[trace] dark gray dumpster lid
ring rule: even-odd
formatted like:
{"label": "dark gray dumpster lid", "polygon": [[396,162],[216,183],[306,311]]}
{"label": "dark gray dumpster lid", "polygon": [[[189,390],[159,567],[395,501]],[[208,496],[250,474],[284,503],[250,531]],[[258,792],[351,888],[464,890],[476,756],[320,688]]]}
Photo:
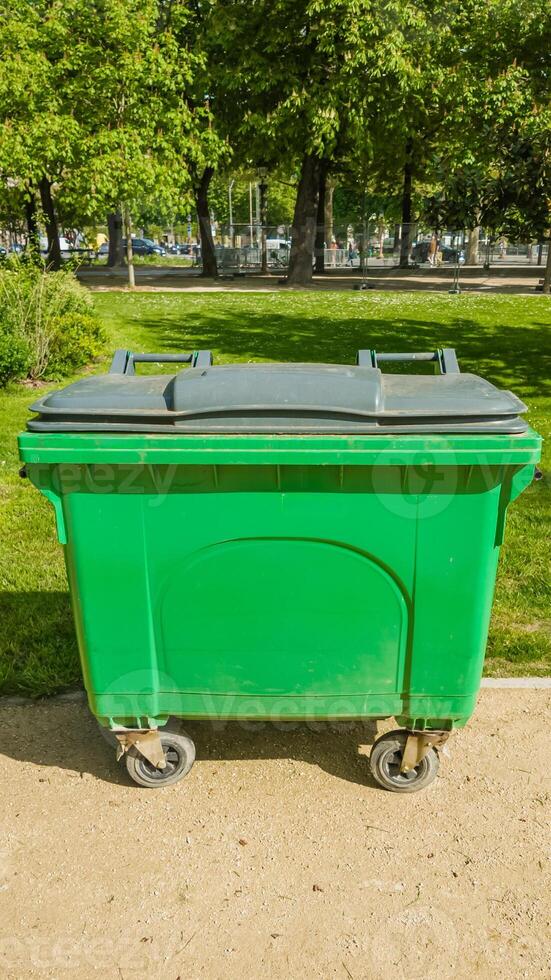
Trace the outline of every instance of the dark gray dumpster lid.
{"label": "dark gray dumpster lid", "polygon": [[[30,407],[39,416],[29,421],[28,428],[34,431],[184,432],[207,433],[373,433],[434,432],[511,433],[524,431],[528,426],[519,416],[527,408],[513,393],[502,391],[476,374],[460,373],[453,350],[423,354],[377,354],[373,351],[359,352],[357,365],[276,363],[213,365],[208,351],[189,355],[136,355],[124,351],[116,353],[110,373],[86,378],[43,397]],[[434,361],[441,374],[383,374],[377,364],[386,360]],[[135,375],[134,364],[140,361],[188,361],[191,366],[171,375]]]}

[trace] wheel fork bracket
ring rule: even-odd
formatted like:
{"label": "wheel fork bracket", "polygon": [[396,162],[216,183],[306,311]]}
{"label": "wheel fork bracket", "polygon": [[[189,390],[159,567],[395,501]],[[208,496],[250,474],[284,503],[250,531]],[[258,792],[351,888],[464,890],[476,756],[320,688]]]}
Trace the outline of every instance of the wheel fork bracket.
{"label": "wheel fork bracket", "polygon": [[432,747],[443,745],[449,737],[450,732],[417,732],[413,731],[408,733],[408,737],[405,746],[400,767],[400,772],[406,772],[410,771],[420,764]]}
{"label": "wheel fork bracket", "polygon": [[117,762],[132,746],[152,765],[161,770],[166,767],[166,761],[160,737],[158,730],[124,730],[125,731],[114,731],[119,744],[117,751]]}

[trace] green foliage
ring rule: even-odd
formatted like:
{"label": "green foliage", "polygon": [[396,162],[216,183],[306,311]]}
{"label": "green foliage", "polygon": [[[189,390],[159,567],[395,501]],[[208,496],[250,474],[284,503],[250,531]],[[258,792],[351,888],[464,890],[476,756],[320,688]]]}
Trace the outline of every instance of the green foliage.
{"label": "green foliage", "polygon": [[160,0],[92,0],[84,5],[78,0],[51,3],[47,0],[6,0],[0,22],[0,166],[1,184],[10,188],[3,209],[8,214],[18,196],[33,199],[43,176],[53,183],[58,213],[66,224],[104,219],[107,211],[146,206],[151,201],[156,209],[170,215],[190,205],[192,198],[192,175],[195,170],[218,159],[224,147],[211,125],[212,114],[202,91],[196,90],[203,56],[195,37],[195,20],[190,5],[182,0],[167,4]]}
{"label": "green foliage", "polygon": [[6,385],[9,381],[25,377],[28,371],[29,359],[29,349],[24,337],[14,332],[9,323],[5,319],[0,317],[0,386]]}
{"label": "green foliage", "polygon": [[431,174],[438,187],[422,208],[435,226],[474,227],[481,224],[495,234],[541,240],[551,227],[551,105],[549,97],[551,68],[548,52],[551,35],[551,8],[546,0],[485,0],[464,38],[467,66],[461,89],[461,98],[447,118],[431,161]]}
{"label": "green foliage", "polygon": [[174,3],[170,23],[161,24],[164,6],[154,0],[113,0],[109,4],[95,3],[83,4],[70,0],[57,15],[66,41],[60,63],[64,100],[67,110],[76,115],[79,126],[78,165],[66,172],[63,189],[65,205],[86,210],[90,218],[115,209],[123,202],[130,204],[153,197],[163,204],[176,203],[189,187],[188,156],[199,141],[199,128],[194,125],[204,113],[202,109],[194,110],[186,98],[198,60],[197,54],[179,47],[176,33],[185,29],[186,5]]}
{"label": "green foliage", "polygon": [[551,111],[549,106],[551,11],[548,0],[358,0],[211,0],[200,4],[186,0],[63,0],[5,0],[0,25],[0,223],[19,231],[25,202],[35,201],[40,180],[49,180],[61,225],[103,221],[107,211],[123,209],[144,224],[183,222],[193,207],[193,191],[207,166],[215,169],[210,202],[218,220],[228,224],[227,179],[235,177],[234,223],[248,223],[248,179],[260,165],[269,168],[268,220],[271,225],[289,223],[301,159],[307,153],[324,158],[330,175],[346,190],[357,221],[365,192],[370,200],[369,211],[396,217],[406,159],[412,164],[414,217],[426,216],[430,223],[473,226],[481,222],[496,232],[540,237],[549,226]]}
{"label": "green foliage", "polygon": [[344,229],[347,223],[351,222],[359,234],[364,222],[370,220],[373,227],[373,222],[380,218],[385,220],[388,225],[399,221],[400,213],[396,198],[390,195],[375,194],[368,188],[364,189],[360,186],[342,182],[336,187],[333,199],[333,220],[336,228]]}
{"label": "green foliage", "polygon": [[365,140],[368,134],[359,130],[368,91],[357,87],[360,80],[374,84],[381,75],[381,64],[391,65],[401,44],[402,4],[396,0],[390,0],[383,6],[364,0],[312,0],[298,3],[294,0],[264,0],[251,4],[244,0],[219,0],[211,5],[204,37],[211,75],[214,108],[233,145],[237,145],[240,160],[272,167],[285,160],[291,168],[304,153],[339,159],[347,142],[356,137]]}
{"label": "green foliage", "polygon": [[[257,171],[242,172],[222,174],[214,178],[209,196],[212,213],[217,221],[227,226],[229,225],[229,208],[228,185],[233,179],[232,194],[233,225],[248,225],[250,218],[249,184],[252,184],[253,221],[255,220],[256,210],[255,186],[259,180]],[[266,178],[268,186],[267,198],[268,225],[289,225],[293,215],[294,201],[296,194],[296,184],[280,176],[279,171],[269,172]]]}
{"label": "green foliage", "polygon": [[56,378],[66,376],[99,356],[105,348],[105,332],[95,317],[89,313],[74,311],[68,311],[56,319],[52,339],[50,346],[48,363],[45,373],[46,378]]}
{"label": "green foliage", "polygon": [[16,262],[0,273],[0,380],[4,384],[10,379],[28,377],[34,380],[61,376],[81,366],[100,354],[104,343],[104,334],[95,317],[90,294],[80,285],[70,270],[49,273],[43,268],[28,262]]}

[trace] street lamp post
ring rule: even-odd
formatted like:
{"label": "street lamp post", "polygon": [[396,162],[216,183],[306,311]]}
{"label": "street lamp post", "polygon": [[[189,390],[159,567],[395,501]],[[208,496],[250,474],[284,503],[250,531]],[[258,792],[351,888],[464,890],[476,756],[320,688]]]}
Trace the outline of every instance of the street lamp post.
{"label": "street lamp post", "polygon": [[228,184],[228,192],[229,214],[229,230],[230,246],[233,247],[234,243],[233,211],[232,204],[232,190],[235,183],[235,179],[231,179]]}
{"label": "street lamp post", "polygon": [[259,187],[260,197],[260,212],[261,234],[261,274],[267,274],[268,270],[267,241],[267,194],[268,186],[266,180],[267,172],[267,168],[258,168],[258,172],[260,179]]}
{"label": "street lamp post", "polygon": [[459,281],[459,275],[461,267],[465,264],[465,256],[463,250],[458,250],[457,253],[456,262],[454,270],[454,275],[452,287],[449,291],[450,294],[460,294],[461,292]]}
{"label": "street lamp post", "polygon": [[366,220],[365,211],[365,193],[364,195],[364,209],[362,235],[362,247],[360,255],[360,266],[361,282],[354,284],[353,289],[362,291],[376,288],[368,282],[368,266],[370,230],[371,222],[376,218],[376,214],[371,214]]}

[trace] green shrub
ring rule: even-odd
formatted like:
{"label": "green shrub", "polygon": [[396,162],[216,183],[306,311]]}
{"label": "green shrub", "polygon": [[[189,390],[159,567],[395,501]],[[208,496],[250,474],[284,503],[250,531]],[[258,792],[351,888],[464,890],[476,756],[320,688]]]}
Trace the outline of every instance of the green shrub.
{"label": "green shrub", "polygon": [[29,352],[27,343],[23,337],[9,329],[0,318],[0,386],[6,385],[9,381],[19,379],[27,375],[29,363]]}
{"label": "green shrub", "polygon": [[0,273],[0,337],[5,338],[0,343],[0,363],[4,352],[5,370],[0,369],[0,383],[4,384],[10,378],[28,377],[34,379],[57,377],[77,369],[101,353],[104,341],[104,334],[95,317],[91,296],[78,281],[71,270],[65,269],[55,272],[46,272],[42,267],[26,262],[13,263]]}
{"label": "green shrub", "polygon": [[55,378],[72,373],[84,364],[88,363],[101,354],[105,344],[105,335],[103,329],[95,318],[88,313],[72,312],[60,318],[50,345],[48,364],[45,373],[46,378]]}

